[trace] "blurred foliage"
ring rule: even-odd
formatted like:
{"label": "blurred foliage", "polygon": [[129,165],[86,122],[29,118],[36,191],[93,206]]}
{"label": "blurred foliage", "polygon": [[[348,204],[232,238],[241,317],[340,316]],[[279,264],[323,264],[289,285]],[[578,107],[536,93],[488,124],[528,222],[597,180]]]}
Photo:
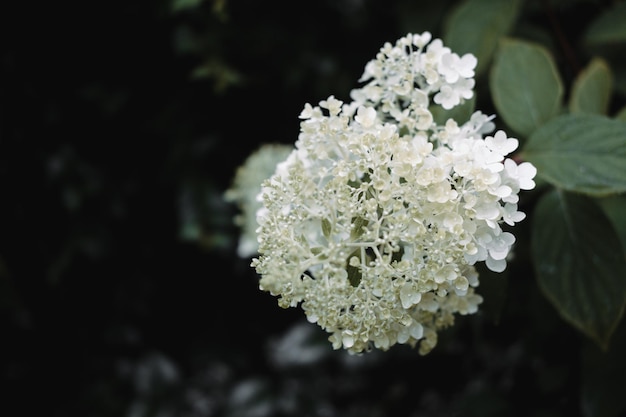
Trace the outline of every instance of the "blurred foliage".
{"label": "blurred foliage", "polygon": [[[523,228],[507,276],[485,276],[480,288],[498,295],[476,316],[464,318],[443,334],[437,350],[423,358],[407,347],[355,357],[333,351],[317,327],[300,327],[305,318],[297,311],[279,311],[272,297],[259,291],[248,261],[236,256],[237,229],[233,225],[234,208],[222,201],[237,166],[263,142],[293,143],[298,134],[301,106],[330,96],[346,98],[368,62],[383,44],[409,32],[430,31],[459,53],[474,52],[481,61],[476,108],[498,115],[496,124],[528,143],[527,154],[552,145],[543,127],[559,129],[563,110],[624,118],[626,102],[626,2],[610,0],[536,0],[504,2],[473,0],[412,1],[332,0],[275,3],[246,0],[132,0],[107,2],[12,2],[4,8],[3,47],[0,51],[0,184],[2,192],[0,255],[0,305],[2,332],[2,414],[14,416],[387,416],[466,416],[617,417],[626,415],[626,327],[618,292],[625,287],[624,258],[610,258],[619,268],[594,274],[615,286],[612,321],[600,336],[604,350],[567,322],[545,293],[533,267],[533,256],[558,256],[565,234],[549,234],[531,252],[531,227]],[[584,227],[574,253],[584,257],[610,244],[625,247],[623,193],[605,197],[569,196]],[[557,198],[540,187],[525,203],[530,217],[523,221],[541,231],[557,214],[548,207]],[[508,104],[512,77],[523,77],[536,102]],[[598,272],[584,262],[581,269],[567,269],[581,279]],[[510,68],[498,64],[509,52],[523,58]],[[610,242],[595,233],[597,225],[612,231]],[[571,320],[589,330],[584,314]],[[581,191],[564,176],[564,188]],[[543,210],[530,210],[542,200]]]}

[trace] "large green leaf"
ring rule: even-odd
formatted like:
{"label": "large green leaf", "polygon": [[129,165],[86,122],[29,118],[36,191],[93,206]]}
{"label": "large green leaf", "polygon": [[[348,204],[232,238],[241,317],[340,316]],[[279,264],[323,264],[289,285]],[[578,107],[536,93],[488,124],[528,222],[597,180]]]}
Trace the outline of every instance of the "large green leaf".
{"label": "large green leaf", "polygon": [[539,127],[559,113],[561,109],[563,94],[563,84],[552,56],[546,48],[537,44],[520,40],[508,38],[503,38],[499,44],[490,75],[490,88],[494,104],[499,114],[508,125],[518,133],[524,136],[528,136]]}
{"label": "large green leaf", "polygon": [[612,75],[611,70],[607,62],[604,59],[596,57],[587,66],[577,77],[574,82],[569,102],[569,110],[574,113],[578,112],[594,114],[601,114],[606,115],[608,110],[612,92]]}
{"label": "large green leaf", "polygon": [[613,225],[616,232],[622,243],[622,250],[626,259],[626,194],[618,194],[596,199],[596,201],[604,212]]}
{"label": "large green leaf", "polygon": [[449,15],[445,23],[443,39],[448,47],[459,54],[470,53],[474,54],[478,59],[476,73],[480,74],[488,67],[495,49],[500,38],[509,32],[516,20],[521,2],[520,0],[502,1],[495,2],[491,0],[464,0]]}
{"label": "large green leaf", "polygon": [[533,133],[523,147],[523,158],[535,165],[540,176],[552,184],[567,190],[599,196],[626,191],[626,122],[598,115],[582,114],[569,114],[558,116]]}
{"label": "large green leaf", "polygon": [[536,207],[532,224],[531,252],[539,286],[543,293],[558,311],[562,318],[578,329],[604,349],[608,347],[611,336],[622,317],[626,306],[626,260],[623,255],[619,239],[609,221],[594,201],[586,196],[557,190],[552,190],[541,198]]}
{"label": "large green leaf", "polygon": [[584,35],[584,40],[586,44],[590,45],[622,43],[626,41],[626,2],[615,2],[615,5],[596,18],[588,27]]}

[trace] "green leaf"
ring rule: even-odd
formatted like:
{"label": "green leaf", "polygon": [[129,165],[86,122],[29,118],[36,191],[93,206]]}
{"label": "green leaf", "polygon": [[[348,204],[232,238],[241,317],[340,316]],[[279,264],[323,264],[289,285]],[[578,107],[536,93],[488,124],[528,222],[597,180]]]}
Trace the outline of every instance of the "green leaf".
{"label": "green leaf", "polygon": [[564,189],[596,196],[600,196],[626,191],[626,122],[598,115],[580,114],[566,114],[553,119],[534,133],[523,147],[522,157],[536,166],[539,175],[550,183]]}
{"label": "green leaf", "polygon": [[332,225],[331,223],[328,219],[324,218],[321,223],[322,229],[323,234],[325,238],[329,239],[330,236],[332,232]]}
{"label": "green leaf", "polygon": [[616,194],[601,198],[596,199],[596,201],[611,222],[622,244],[622,250],[626,259],[626,194]]}
{"label": "green leaf", "polygon": [[350,234],[350,238],[351,240],[355,240],[357,239],[364,233],[365,229],[369,223],[368,220],[362,217],[355,217],[351,219],[352,221],[352,229]]}
{"label": "green leaf", "polygon": [[548,50],[542,46],[530,42],[509,38],[502,38],[496,53],[490,76],[490,88],[494,104],[499,114],[508,125],[518,133],[524,136],[528,136],[547,121],[554,117],[560,112],[563,95],[563,84],[552,56]]}
{"label": "green leaf", "polygon": [[574,82],[569,102],[569,108],[572,113],[580,112],[594,114],[607,114],[612,92],[612,75],[611,70],[608,64],[604,59],[595,57],[577,77]]}
{"label": "green leaf", "polygon": [[603,13],[594,20],[588,27],[584,35],[584,41],[587,45],[610,44],[626,42],[626,2],[616,2],[614,6]]}
{"label": "green leaf", "polygon": [[521,0],[495,2],[491,0],[465,0],[458,4],[456,8],[449,14],[445,23],[443,39],[448,47],[460,55],[467,53],[471,53],[475,55],[478,61],[476,71],[477,75],[484,72],[490,62],[499,40],[510,31],[516,20],[520,8]]}
{"label": "green leaf", "polygon": [[620,249],[620,242],[611,224],[594,201],[586,196],[556,190],[552,190],[541,198],[536,207],[532,224],[531,252],[539,286],[544,295],[551,302],[563,319],[578,329],[603,349],[607,349],[612,334],[622,317],[626,306],[626,261]]}

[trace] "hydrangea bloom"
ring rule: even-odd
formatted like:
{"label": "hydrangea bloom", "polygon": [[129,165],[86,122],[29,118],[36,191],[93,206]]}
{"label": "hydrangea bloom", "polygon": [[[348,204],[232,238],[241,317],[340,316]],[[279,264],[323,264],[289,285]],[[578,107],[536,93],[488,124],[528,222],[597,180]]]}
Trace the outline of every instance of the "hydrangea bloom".
{"label": "hydrangea bloom", "polygon": [[526,216],[517,209],[518,191],[533,189],[536,170],[529,162],[518,165],[506,156],[515,150],[519,142],[502,131],[493,132],[492,118],[477,111],[461,126],[451,118],[442,126],[435,123],[429,107],[435,103],[448,110],[473,96],[475,56],[457,56],[426,31],[420,35],[410,34],[382,47],[374,60],[368,63],[360,81],[367,83],[351,93],[352,102],[346,104],[332,95],[315,106],[306,103],[301,114],[301,130],[295,148],[262,186],[262,208],[257,212],[259,255],[251,264],[260,275],[260,288],[278,297],[279,305],[286,308],[300,305],[309,320],[326,330],[334,348],[360,353],[373,347],[385,350],[398,343],[419,346],[419,352],[426,355],[436,344],[438,331],[453,324],[455,314],[474,314],[483,298],[474,291],[479,283],[475,265],[483,260],[492,271],[503,271],[515,237],[501,228],[502,222],[512,226]]}
{"label": "hydrangea bloom", "polygon": [[225,191],[224,196],[225,201],[234,203],[240,211],[234,218],[234,223],[240,227],[241,232],[237,249],[238,255],[243,258],[247,258],[257,254],[258,247],[256,230],[258,226],[256,218],[256,213],[262,206],[261,202],[257,197],[263,181],[271,176],[274,172],[278,163],[286,158],[293,149],[294,146],[270,143],[262,145],[251,154],[237,170],[230,188]]}

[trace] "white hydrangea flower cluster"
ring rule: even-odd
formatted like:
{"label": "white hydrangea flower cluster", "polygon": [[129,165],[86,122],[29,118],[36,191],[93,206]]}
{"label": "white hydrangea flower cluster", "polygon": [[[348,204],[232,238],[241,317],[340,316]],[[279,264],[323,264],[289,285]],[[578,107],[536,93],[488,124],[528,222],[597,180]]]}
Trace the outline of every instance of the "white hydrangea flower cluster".
{"label": "white hydrangea flower cluster", "polygon": [[453,324],[455,314],[474,314],[483,298],[474,291],[479,283],[475,263],[484,261],[492,271],[503,271],[515,237],[501,228],[502,223],[512,226],[526,217],[517,207],[519,191],[533,189],[536,170],[529,162],[518,164],[506,156],[516,149],[519,141],[500,130],[488,136],[495,129],[492,118],[476,111],[468,122],[461,125],[451,118],[442,126],[435,124],[429,107],[433,102],[448,110],[473,96],[475,56],[457,56],[426,31],[420,35],[411,34],[381,48],[375,60],[368,63],[361,81],[370,81],[351,93],[352,103],[344,103],[332,96],[313,107],[307,103],[301,114],[301,131],[294,150],[263,185],[261,195],[263,206],[257,214],[259,254],[251,263],[260,275],[260,288],[278,297],[279,305],[285,308],[301,306],[309,321],[328,331],[333,347],[357,354],[375,347],[384,351],[397,343],[418,346],[420,354],[427,354],[437,343],[437,331]]}
{"label": "white hydrangea flower cluster", "polygon": [[238,167],[231,185],[224,193],[224,200],[237,206],[239,212],[234,218],[234,223],[240,227],[241,232],[237,249],[238,255],[243,258],[248,258],[258,253],[257,229],[258,225],[256,218],[257,211],[263,206],[258,196],[263,181],[271,176],[274,172],[278,163],[286,159],[294,147],[289,145],[274,143],[263,144],[247,157],[243,164]]}

